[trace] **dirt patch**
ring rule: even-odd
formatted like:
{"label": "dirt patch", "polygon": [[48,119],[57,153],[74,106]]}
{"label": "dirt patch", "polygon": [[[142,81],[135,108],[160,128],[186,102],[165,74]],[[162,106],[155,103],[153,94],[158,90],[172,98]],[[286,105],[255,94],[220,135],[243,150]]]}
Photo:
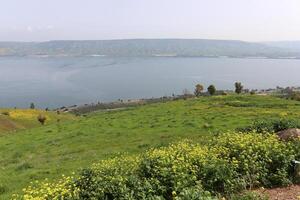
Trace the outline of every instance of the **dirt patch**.
{"label": "dirt patch", "polygon": [[6,131],[10,130],[14,130],[18,128],[17,124],[12,121],[8,119],[6,119],[0,118],[0,129]]}
{"label": "dirt patch", "polygon": [[278,132],[277,135],[278,135],[280,139],[285,141],[293,139],[298,138],[300,137],[300,129],[294,128],[290,128],[292,129],[288,129]]}
{"label": "dirt patch", "polygon": [[266,189],[260,189],[256,191],[260,193],[268,196],[270,200],[300,200],[300,185],[290,185],[292,186],[282,188]]}

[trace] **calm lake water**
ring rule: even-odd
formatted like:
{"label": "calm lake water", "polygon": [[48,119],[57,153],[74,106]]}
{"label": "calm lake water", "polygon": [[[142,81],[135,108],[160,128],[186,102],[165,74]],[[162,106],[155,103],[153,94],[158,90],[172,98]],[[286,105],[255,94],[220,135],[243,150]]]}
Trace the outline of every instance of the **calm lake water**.
{"label": "calm lake water", "polygon": [[49,107],[53,108],[66,105],[81,104],[100,101],[111,101],[119,99],[130,99],[156,97],[175,94],[181,94],[183,89],[188,88],[191,92],[196,83],[203,83],[206,88],[209,84],[213,84],[219,89],[233,89],[233,83],[240,80],[246,88],[255,88],[260,89],[279,86],[300,86],[300,60],[260,59],[207,58],[179,58],[175,57],[129,58],[91,57],[51,57],[45,58],[23,57],[0,57],[0,107],[28,107],[30,102],[34,102],[38,107],[42,108]]}

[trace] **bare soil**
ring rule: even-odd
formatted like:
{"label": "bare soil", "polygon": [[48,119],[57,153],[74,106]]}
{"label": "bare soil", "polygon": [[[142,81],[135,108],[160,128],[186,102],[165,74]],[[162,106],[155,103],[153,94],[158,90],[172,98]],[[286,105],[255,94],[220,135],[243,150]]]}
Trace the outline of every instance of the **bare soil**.
{"label": "bare soil", "polygon": [[268,196],[270,200],[300,200],[300,185],[293,185],[286,187],[282,188],[266,189],[261,189],[257,190],[259,193],[264,194]]}

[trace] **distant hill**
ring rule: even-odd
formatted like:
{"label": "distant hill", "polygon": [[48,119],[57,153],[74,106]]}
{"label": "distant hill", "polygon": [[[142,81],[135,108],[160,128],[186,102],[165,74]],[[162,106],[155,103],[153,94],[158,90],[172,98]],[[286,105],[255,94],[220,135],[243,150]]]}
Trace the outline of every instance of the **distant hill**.
{"label": "distant hill", "polygon": [[132,39],[128,40],[102,40],[70,41],[59,41],[37,42],[0,42],[0,56],[18,56],[41,55],[61,56],[65,55],[72,56],[98,55],[115,56],[194,56],[213,57],[217,56],[240,57],[267,57],[271,58],[284,57],[289,57],[293,56],[300,57],[300,51],[271,46],[267,44],[254,43],[232,40],[217,40],[195,39]]}
{"label": "distant hill", "polygon": [[268,45],[273,47],[277,47],[286,49],[290,51],[296,51],[300,52],[300,41],[279,41],[277,42],[266,42],[263,44]]}

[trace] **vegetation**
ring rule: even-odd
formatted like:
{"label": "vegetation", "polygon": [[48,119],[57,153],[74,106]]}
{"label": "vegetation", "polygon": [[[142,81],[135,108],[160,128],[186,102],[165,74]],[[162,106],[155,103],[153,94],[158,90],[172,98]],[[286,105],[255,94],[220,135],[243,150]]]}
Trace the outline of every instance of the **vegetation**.
{"label": "vegetation", "polygon": [[198,83],[195,87],[195,91],[194,92],[195,96],[199,97],[202,93],[204,88],[203,85],[199,84]]}
{"label": "vegetation", "polygon": [[264,119],[256,120],[250,125],[245,127],[237,128],[237,131],[246,132],[252,132],[254,131],[258,133],[265,133],[263,132],[275,133],[286,129],[293,128],[300,128],[300,121],[294,119],[280,118],[278,119]]}
{"label": "vegetation", "polygon": [[230,199],[233,200],[268,200],[268,197],[264,195],[253,192],[245,192],[247,193],[237,194],[232,195]]}
{"label": "vegetation", "polygon": [[[300,141],[296,141],[288,143],[281,142],[276,135],[252,133],[244,134],[227,132],[210,141],[207,141],[208,145],[201,145],[186,141],[182,142],[166,147],[156,149],[152,149],[143,154],[136,156],[124,156],[102,161],[89,168],[82,171],[79,178],[65,177],[51,187],[45,182],[36,186],[31,186],[24,190],[24,195],[25,199],[67,199],[71,200],[90,199],[184,199],[218,199],[213,197],[224,196],[229,197],[234,193],[257,186],[271,187],[276,186],[285,186],[293,181],[290,175],[292,170],[291,161],[298,156],[294,150],[298,148]],[[245,199],[253,199],[254,194],[248,194],[243,197]]]}
{"label": "vegetation", "polygon": [[[129,157],[140,157],[136,155],[151,149],[167,146],[171,143],[176,143],[180,140],[187,138],[199,144],[191,144],[198,146],[212,140],[211,138],[229,130],[234,131],[236,128],[250,126],[255,119],[268,119],[275,120],[279,118],[296,119],[300,117],[300,102],[268,96],[250,95],[223,95],[165,102],[118,110],[95,112],[79,118],[68,115],[34,110],[0,110],[9,112],[10,116],[0,115],[1,119],[15,120],[18,115],[18,123],[23,124],[29,123],[34,128],[15,132],[3,132],[0,141],[0,199],[8,199],[14,193],[18,193],[31,182],[36,180],[40,182],[46,178],[51,182],[56,183],[55,179],[60,178],[62,173],[69,177],[73,171],[77,172],[81,168],[86,168],[100,160],[106,160],[116,156],[120,159],[119,152],[127,152]],[[186,194],[193,196],[200,195],[198,187],[211,191],[208,186],[203,184],[192,188],[183,188],[181,195]],[[47,116],[46,126],[41,126],[36,118],[40,112]],[[57,124],[57,117],[63,120]],[[75,124],[71,119],[77,119]],[[265,185],[268,181],[260,183]],[[261,137],[268,137],[268,134]],[[289,178],[284,180],[288,182]]]}
{"label": "vegetation", "polygon": [[34,103],[30,103],[30,109],[35,109],[35,104]]}
{"label": "vegetation", "polygon": [[210,95],[214,95],[216,93],[216,89],[214,85],[210,85],[207,89]]}
{"label": "vegetation", "polygon": [[292,92],[288,95],[288,99],[289,98],[293,100],[300,101],[300,93],[298,92]]}
{"label": "vegetation", "polygon": [[235,82],[235,93],[240,94],[241,93],[243,89],[243,84],[242,86],[241,82]]}
{"label": "vegetation", "polygon": [[47,118],[45,118],[47,117],[41,114],[39,114],[37,118],[38,121],[43,125],[44,125]]}
{"label": "vegetation", "polygon": [[31,128],[40,126],[40,124],[37,118],[40,115],[44,116],[48,119],[46,124],[51,124],[56,123],[58,119],[63,122],[66,121],[75,119],[74,115],[68,114],[58,115],[54,112],[47,112],[42,110],[30,109],[1,109],[0,107],[0,137],[8,132],[9,132]]}

